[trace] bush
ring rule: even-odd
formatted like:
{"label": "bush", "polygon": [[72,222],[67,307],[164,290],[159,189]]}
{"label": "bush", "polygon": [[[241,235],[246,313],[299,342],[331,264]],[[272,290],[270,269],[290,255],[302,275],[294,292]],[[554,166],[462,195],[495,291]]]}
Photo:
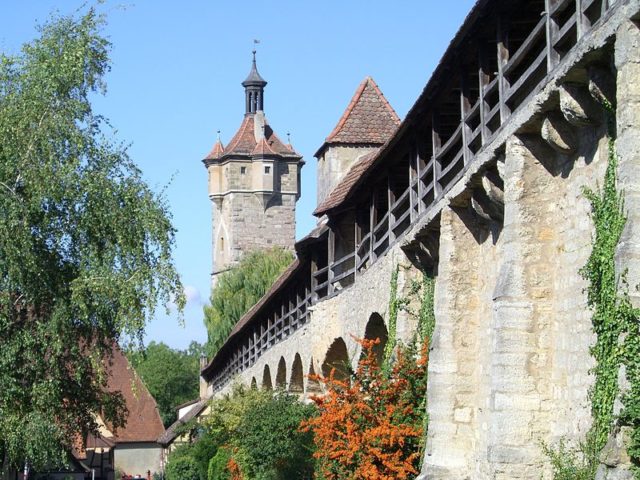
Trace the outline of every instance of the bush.
{"label": "bush", "polygon": [[219,448],[216,455],[211,458],[209,463],[207,480],[230,480],[231,477],[227,467],[230,459],[231,459],[231,452],[225,448]]}
{"label": "bush", "polygon": [[302,428],[315,434],[316,451],[314,455],[319,462],[319,470],[316,474],[327,480],[360,480],[378,478],[408,479],[418,474],[424,445],[425,399],[427,372],[427,341],[419,354],[415,345],[398,347],[397,360],[387,373],[378,365],[374,348],[378,341],[362,340],[365,355],[351,379],[344,381],[336,379],[332,371],[328,378],[318,377],[326,386],[327,392],[326,396],[314,398],[319,410],[319,415],[301,423]]}
{"label": "bush", "polygon": [[299,424],[313,415],[315,410],[313,406],[300,403],[295,396],[280,393],[256,403],[240,423],[237,437],[232,444],[243,454],[243,461],[239,462],[247,477],[266,480],[310,478],[313,472],[313,436],[311,432],[299,431]]}
{"label": "bush", "polygon": [[217,453],[209,462],[208,480],[230,480],[242,478],[256,480],[296,479],[311,478],[313,471],[313,441],[311,433],[298,431],[300,422],[311,417],[315,410],[313,406],[300,404],[294,396],[281,393],[274,396],[272,392],[259,391],[238,387],[231,395],[213,402],[205,427],[206,434],[211,442],[219,446]]}
{"label": "bush", "polygon": [[200,480],[200,476],[198,470],[197,465],[194,459],[188,456],[171,459],[168,463],[166,469],[166,480]]}

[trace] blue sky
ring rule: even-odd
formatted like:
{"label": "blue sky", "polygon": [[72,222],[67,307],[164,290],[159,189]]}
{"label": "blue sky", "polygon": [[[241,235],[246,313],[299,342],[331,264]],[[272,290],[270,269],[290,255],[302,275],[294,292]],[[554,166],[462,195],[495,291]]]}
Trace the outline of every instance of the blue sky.
{"label": "blue sky", "polygon": [[[244,111],[244,94],[240,83],[249,72],[253,39],[258,39],[258,69],[268,83],[265,92],[265,112],[274,130],[284,139],[290,131],[292,143],[307,161],[303,171],[302,196],[297,206],[297,238],[304,236],[314,225],[316,151],[340,117],[359,83],[370,74],[402,119],[423,88],[447,46],[473,4],[474,0],[405,0],[245,1],[197,0],[140,0],[132,2],[108,1],[97,8],[109,16],[105,32],[113,44],[111,72],[107,76],[108,93],[94,101],[95,110],[109,118],[119,139],[131,143],[130,154],[143,171],[146,179],[157,191],[167,186],[166,193],[178,233],[175,257],[189,299],[183,327],[173,317],[158,313],[147,327],[147,340],[163,341],[175,348],[185,348],[191,340],[206,341],[202,307],[209,297],[211,262],[211,210],[207,195],[206,172],[201,160],[214,144],[218,129],[225,145],[239,127]],[[22,43],[36,36],[35,24],[46,20],[51,12],[73,13],[82,1],[4,0],[0,5],[0,50],[15,54]]]}

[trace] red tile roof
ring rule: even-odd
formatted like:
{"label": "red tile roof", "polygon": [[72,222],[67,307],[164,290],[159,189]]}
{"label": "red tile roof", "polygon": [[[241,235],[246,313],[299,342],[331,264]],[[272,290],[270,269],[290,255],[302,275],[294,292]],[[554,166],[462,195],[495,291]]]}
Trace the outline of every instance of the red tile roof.
{"label": "red tile roof", "polygon": [[358,88],[338,123],[315,155],[319,156],[326,146],[333,144],[367,144],[382,145],[393,135],[400,123],[400,119],[371,77],[366,77]]}
{"label": "red tile roof", "polygon": [[346,199],[363,175],[374,162],[380,149],[376,150],[368,153],[359,158],[351,167],[347,173],[320,205],[316,209],[313,214],[317,216],[321,216],[328,211],[341,205]]}
{"label": "red tile roof", "polygon": [[154,442],[165,431],[158,410],[157,404],[120,349],[115,345],[111,362],[107,367],[108,378],[107,389],[111,392],[120,392],[124,397],[128,411],[126,426],[114,432],[114,439],[116,443],[136,442]]}
{"label": "red tile roof", "polygon": [[210,152],[205,158],[205,160],[212,160],[219,159],[224,153],[224,147],[219,138]]}
{"label": "red tile roof", "polygon": [[255,114],[246,114],[238,130],[228,144],[226,148],[222,148],[222,144],[218,140],[211,151],[204,159],[205,161],[210,160],[218,160],[224,156],[241,155],[247,155],[247,156],[264,154],[290,156],[301,157],[293,148],[293,147],[282,142],[265,119],[264,132],[264,136],[257,141],[254,130],[255,128]]}

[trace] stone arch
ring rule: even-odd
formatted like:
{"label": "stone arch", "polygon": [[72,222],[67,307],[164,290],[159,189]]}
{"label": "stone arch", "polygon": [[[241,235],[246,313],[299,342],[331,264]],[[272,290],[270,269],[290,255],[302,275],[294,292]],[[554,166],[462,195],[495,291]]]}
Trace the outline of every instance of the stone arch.
{"label": "stone arch", "polygon": [[384,352],[388,339],[388,332],[382,316],[375,311],[370,317],[365,329],[364,338],[368,340],[374,340],[378,339],[381,341],[376,345],[374,345],[373,350],[378,365],[381,365],[384,357]]}
{"label": "stone arch", "polygon": [[257,390],[257,381],[255,377],[256,376],[252,377],[251,384],[250,383],[251,387],[249,387],[253,390]]}
{"label": "stone arch", "polygon": [[350,366],[346,344],[342,338],[338,337],[333,341],[326,354],[322,366],[322,372],[323,376],[328,377],[333,369],[335,369],[334,377],[335,379],[344,381],[349,378]]}
{"label": "stone arch", "polygon": [[275,387],[279,389],[286,389],[286,363],[284,357],[281,357],[278,363],[275,382]]}
{"label": "stone arch", "polygon": [[273,386],[271,378],[270,369],[268,365],[265,365],[264,367],[262,383],[262,389],[265,390],[273,390]]}
{"label": "stone arch", "polygon": [[313,358],[311,358],[310,363],[308,374],[309,377],[307,381],[307,390],[306,388],[307,393],[318,393],[322,392],[322,388],[320,382],[316,379],[311,377],[316,376],[315,369],[313,363]]}
{"label": "stone arch", "polygon": [[300,355],[296,353],[291,369],[291,376],[289,386],[289,391],[293,393],[304,393],[304,387],[303,370],[302,363]]}

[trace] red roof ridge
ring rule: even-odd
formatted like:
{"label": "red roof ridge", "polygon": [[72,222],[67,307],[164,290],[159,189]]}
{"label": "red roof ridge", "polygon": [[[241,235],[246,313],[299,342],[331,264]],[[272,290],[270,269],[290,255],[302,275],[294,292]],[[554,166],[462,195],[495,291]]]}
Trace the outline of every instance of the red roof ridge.
{"label": "red roof ridge", "polygon": [[218,159],[224,154],[225,150],[223,145],[220,139],[218,139],[210,152],[205,158],[205,160],[211,160]]}
{"label": "red roof ridge", "polygon": [[340,119],[338,123],[326,138],[325,143],[331,143],[342,130],[348,120],[351,116],[356,106],[360,101],[367,86],[371,86],[379,99],[386,108],[396,126],[400,124],[400,119],[399,117],[371,76],[367,76],[360,84]]}
{"label": "red roof ridge", "polygon": [[272,149],[269,141],[263,136],[256,145],[250,155],[252,155],[276,154],[276,152]]}
{"label": "red roof ridge", "polygon": [[[253,124],[253,117],[250,115],[246,115],[241,124],[238,130],[227,146],[227,152],[232,152],[237,147],[244,135],[250,123]],[[250,132],[252,137],[254,135],[253,132]],[[253,130],[253,128],[250,129]]]}

